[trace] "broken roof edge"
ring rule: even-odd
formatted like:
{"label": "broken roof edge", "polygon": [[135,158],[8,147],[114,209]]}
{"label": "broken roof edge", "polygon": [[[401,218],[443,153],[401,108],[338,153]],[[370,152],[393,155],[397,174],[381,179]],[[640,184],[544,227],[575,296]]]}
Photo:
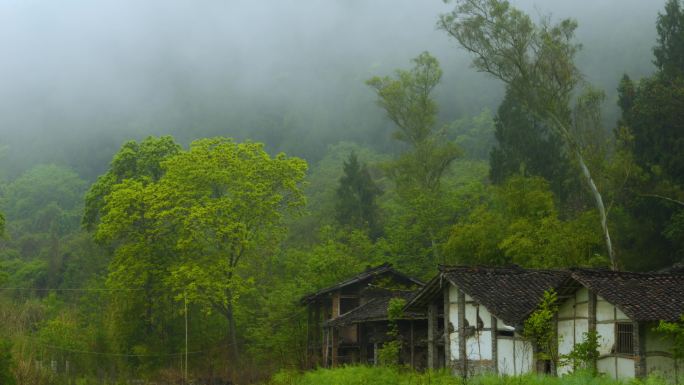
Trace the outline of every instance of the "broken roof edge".
{"label": "broken roof edge", "polygon": [[436,294],[440,292],[442,287],[441,283],[443,278],[442,273],[441,271],[423,286],[410,301],[407,302],[402,311],[416,311],[420,312],[419,307],[423,307],[436,296]]}
{"label": "broken roof edge", "polygon": [[337,283],[337,284],[327,287],[306,295],[300,298],[300,304],[306,304],[323,295],[342,288],[362,281],[384,273],[391,273],[415,284],[422,287],[425,283],[395,269],[391,263],[386,262],[375,267],[368,268],[364,271],[354,276]]}
{"label": "broken roof edge", "polygon": [[[393,290],[386,292],[384,296],[372,298],[367,302],[356,307],[334,318],[328,320],[324,322],[324,326],[335,327],[358,323],[378,321],[385,321],[389,319],[387,312],[387,307],[392,298],[398,298],[406,300],[406,296],[412,298],[415,291],[407,290]],[[421,312],[412,312],[403,311],[403,314],[397,320],[426,319],[425,315]],[[381,305],[386,302],[381,315],[371,308],[376,304]],[[363,316],[364,312],[372,314],[372,316]],[[361,317],[353,318],[360,313]],[[371,307],[370,311],[366,310]]]}

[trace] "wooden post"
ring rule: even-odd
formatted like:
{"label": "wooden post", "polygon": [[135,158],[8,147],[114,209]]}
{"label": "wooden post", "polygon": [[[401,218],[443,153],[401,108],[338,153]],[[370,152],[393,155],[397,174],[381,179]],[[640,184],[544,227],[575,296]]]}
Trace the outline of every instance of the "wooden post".
{"label": "wooden post", "polygon": [[[596,315],[597,311],[597,296],[594,292],[590,291],[588,293],[588,333],[596,332],[597,324],[597,319]],[[590,369],[592,373],[597,373],[597,362],[595,358],[590,362]],[[558,346],[555,347],[558,348]]]}
{"label": "wooden post", "polygon": [[490,331],[491,329],[492,349],[493,372],[498,374],[498,339],[497,341],[498,323],[497,318],[492,315],[491,318],[491,324]]}
{"label": "wooden post", "polygon": [[314,365],[316,366],[320,365],[320,358],[319,354],[322,346],[323,336],[323,332],[321,316],[321,305],[318,301],[313,303],[314,309],[314,329],[313,333],[314,345],[313,349],[314,355]]}
{"label": "wooden post", "polygon": [[331,366],[333,367],[337,367],[338,363],[338,353],[339,335],[338,328],[334,327],[330,328],[332,334],[332,338],[331,345],[332,350],[331,355],[332,359]]}
{"label": "wooden post", "polygon": [[428,317],[427,353],[428,363],[428,368],[433,369],[437,369],[437,363],[438,359],[437,355],[436,336],[438,323],[437,316],[437,304],[431,303],[428,307],[427,317]]}
{"label": "wooden post", "polygon": [[357,327],[359,350],[359,360],[362,365],[367,365],[368,361],[367,341],[366,336],[366,331],[363,323],[359,323]]}
{"label": "wooden post", "polygon": [[646,374],[645,339],[643,338],[645,330],[644,325],[638,322],[634,321],[633,324],[633,344],[634,354],[635,376],[637,378],[644,378]]}
{"label": "wooden post", "polygon": [[452,367],[451,362],[451,341],[450,334],[451,336],[450,310],[450,303],[449,292],[450,284],[445,284],[443,291],[443,303],[444,337],[444,347],[445,367],[449,369]]}
{"label": "wooden post", "polygon": [[323,338],[321,346],[322,348],[321,354],[322,354],[323,363],[322,367],[327,367],[328,365],[328,329],[327,327],[323,329]]}
{"label": "wooden post", "polygon": [[[330,327],[331,339],[331,350],[332,348],[331,357],[332,360],[331,365],[332,367],[336,367],[338,363],[338,351],[339,335],[337,327]],[[340,312],[340,294],[341,293],[337,292],[332,295],[332,300],[331,319],[339,318]]]}
{"label": "wooden post", "polygon": [[414,338],[414,321],[410,319],[410,362],[411,368],[415,369],[416,368],[415,363],[415,356],[414,349],[415,345]]}
{"label": "wooden post", "polygon": [[458,309],[459,343],[459,356],[461,363],[461,373],[464,378],[467,377],[468,364],[468,360],[466,346],[466,340],[465,311],[465,294],[459,287],[458,292]]}

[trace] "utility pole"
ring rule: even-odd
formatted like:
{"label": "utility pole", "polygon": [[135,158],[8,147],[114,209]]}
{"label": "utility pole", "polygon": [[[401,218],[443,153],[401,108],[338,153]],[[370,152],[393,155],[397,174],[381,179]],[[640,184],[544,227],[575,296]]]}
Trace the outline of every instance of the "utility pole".
{"label": "utility pole", "polygon": [[184,383],[187,384],[188,382],[188,327],[188,323],[187,300],[187,294],[188,293],[184,292],[184,303],[185,325],[185,353],[184,376]]}

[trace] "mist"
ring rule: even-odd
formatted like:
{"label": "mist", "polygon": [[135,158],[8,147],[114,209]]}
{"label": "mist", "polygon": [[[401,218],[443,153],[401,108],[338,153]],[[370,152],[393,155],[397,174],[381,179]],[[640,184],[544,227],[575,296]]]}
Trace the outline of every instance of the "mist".
{"label": "mist", "polygon": [[[469,68],[470,57],[435,26],[438,15],[454,7],[439,1],[384,0],[190,1],[83,1],[11,0],[0,3],[0,144],[6,147],[2,153],[5,176],[13,176],[35,164],[52,162],[70,166],[90,180],[101,173],[122,141],[169,133],[184,143],[199,137],[218,135],[263,141],[271,151],[284,151],[316,162],[329,144],[348,139],[383,150],[391,150],[390,127],[363,81],[374,75],[389,74],[394,68],[409,68],[409,59],[427,50],[438,58],[444,69],[444,79],[438,91],[442,121],[478,113],[483,108],[495,110],[502,95],[502,85]],[[636,78],[652,73],[651,48],[655,43],[655,19],[663,4],[659,1],[620,0],[542,1],[511,1],[534,17],[575,18],[579,23],[577,39],[584,47],[577,59],[588,81],[607,92],[606,110],[610,120],[616,115],[614,91],[622,72]]]}

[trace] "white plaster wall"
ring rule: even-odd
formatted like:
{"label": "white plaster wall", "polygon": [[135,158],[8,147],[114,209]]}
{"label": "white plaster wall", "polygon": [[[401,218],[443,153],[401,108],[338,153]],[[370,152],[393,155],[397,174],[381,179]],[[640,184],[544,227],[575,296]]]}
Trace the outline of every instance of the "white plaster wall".
{"label": "white plaster wall", "polygon": [[599,336],[599,346],[598,348],[599,356],[611,354],[611,352],[615,343],[615,324],[611,322],[605,324],[597,323],[596,330]]}
{"label": "white plaster wall", "polygon": [[[588,299],[589,297],[587,288],[579,288],[572,297],[560,304],[558,316],[558,351],[559,355],[564,355],[570,353],[573,349],[575,344],[581,342],[584,334],[588,331]],[[557,367],[558,375],[566,374],[572,371],[572,367],[568,365]]]}
{"label": "white plaster wall", "polygon": [[[469,336],[466,341],[466,350],[468,359],[473,360],[493,360],[492,349],[492,334],[490,330],[478,330],[476,329],[473,335]],[[489,328],[491,325],[491,313],[483,306],[471,303],[466,303],[465,310],[465,316],[470,326],[475,327],[477,326],[477,320],[478,312],[483,324],[483,328]],[[469,297],[466,296],[467,302]]]}
{"label": "white plaster wall", "polygon": [[514,359],[514,340],[511,338],[499,338],[497,341],[497,345],[498,373],[501,375],[513,375],[517,372],[516,363]]}
{"label": "white plaster wall", "polygon": [[602,358],[597,361],[597,368],[600,373],[604,373],[608,377],[614,379],[627,379],[635,377],[635,373],[634,360],[626,357],[614,357],[606,357]]}
{"label": "white plaster wall", "polygon": [[[475,334],[467,338],[466,343],[466,351],[468,359],[473,360],[493,360],[492,347],[492,332],[488,330],[476,330]],[[458,331],[459,327],[458,300],[458,288],[450,284],[448,293],[449,295],[449,320],[454,328],[453,332],[449,335],[451,357],[453,361],[460,359],[459,352],[459,338]],[[465,307],[465,318],[470,326],[476,327],[478,311],[480,318],[483,322],[484,328],[491,328],[491,313],[483,306],[479,306],[473,303],[473,298],[466,294],[465,297],[466,302]]]}
{"label": "white plaster wall", "polygon": [[655,324],[651,324],[646,326],[645,338],[646,368],[647,374],[655,374],[674,382],[677,376],[682,376],[684,373],[684,367],[677,370],[674,360],[669,353],[672,353],[673,346],[673,342],[671,338],[664,338],[664,335],[654,330]]}
{"label": "white plaster wall", "polygon": [[608,355],[614,350],[614,346],[616,342],[615,327],[615,322],[631,322],[631,320],[620,310],[601,297],[597,295],[597,310],[596,319],[597,323],[596,330],[600,337],[599,342],[599,355]]}
{"label": "white plaster wall", "polygon": [[[630,322],[629,318],[621,311],[601,297],[597,295],[596,312],[596,330],[599,335],[599,353],[600,357],[597,362],[597,368],[600,373],[605,373],[609,378],[620,379],[633,378],[635,374],[634,359],[627,357],[611,356],[615,343],[615,322]],[[580,288],[573,297],[562,303],[559,309],[558,333],[559,337],[559,355],[567,354],[573,349],[574,344],[583,342],[584,333],[588,332],[588,322],[589,314],[588,300],[589,296],[587,288]],[[568,366],[563,366],[558,369],[559,374],[564,374],[573,370]],[[562,318],[573,318],[568,320]]]}
{"label": "white plaster wall", "polygon": [[459,328],[458,303],[458,289],[453,285],[449,282],[449,288],[448,292],[449,298],[449,321],[453,326],[453,331],[450,335],[449,342],[450,340],[450,355],[452,360],[456,360],[460,359],[459,350],[459,337],[458,332]]}
{"label": "white plaster wall", "polygon": [[634,360],[629,358],[617,357],[617,364],[618,372],[617,379],[627,379],[635,377],[635,365]]}
{"label": "white plaster wall", "polygon": [[523,374],[533,372],[535,367],[534,363],[533,350],[532,346],[529,342],[520,340],[515,340],[516,358],[517,362],[516,366],[519,371],[517,374]]}
{"label": "white plaster wall", "polygon": [[532,372],[534,369],[534,364],[531,344],[522,340],[518,336],[515,338],[509,337],[503,338],[501,337],[497,339],[498,371],[499,375],[519,375]]}

